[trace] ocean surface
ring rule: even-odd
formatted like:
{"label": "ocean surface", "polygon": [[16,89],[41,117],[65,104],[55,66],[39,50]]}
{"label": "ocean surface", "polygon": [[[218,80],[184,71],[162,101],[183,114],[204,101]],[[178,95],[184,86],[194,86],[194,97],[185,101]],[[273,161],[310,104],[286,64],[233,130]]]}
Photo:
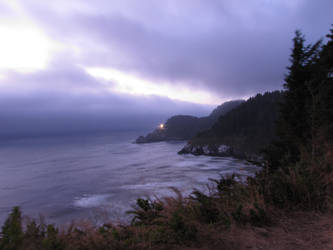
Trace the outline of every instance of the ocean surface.
{"label": "ocean surface", "polygon": [[64,224],[73,220],[88,219],[95,223],[110,219],[114,221],[125,222],[130,219],[126,212],[131,209],[138,197],[161,197],[175,194],[170,187],[178,188],[185,195],[190,193],[195,188],[205,191],[210,178],[218,178],[222,175],[229,175],[234,172],[242,176],[253,175],[259,168],[237,159],[186,155],[178,155],[177,152],[184,146],[185,142],[163,142],[147,144],[134,144],[133,142],[140,133],[123,133],[98,134],[63,136],[37,137],[0,140],[0,224],[1,226],[13,206],[20,206],[26,216],[38,218],[42,215],[48,223]]}

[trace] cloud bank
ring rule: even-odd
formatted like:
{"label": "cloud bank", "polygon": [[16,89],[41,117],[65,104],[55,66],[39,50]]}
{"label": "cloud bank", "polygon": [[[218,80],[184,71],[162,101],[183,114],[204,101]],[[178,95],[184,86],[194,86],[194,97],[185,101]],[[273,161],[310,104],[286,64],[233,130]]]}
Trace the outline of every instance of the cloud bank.
{"label": "cloud bank", "polygon": [[[0,44],[0,116],[3,126],[1,130],[13,133],[35,126],[36,131],[49,128],[57,121],[46,123],[51,117],[58,117],[61,130],[81,124],[92,124],[81,129],[98,129],[123,128],[140,117],[158,117],[146,122],[152,123],[171,114],[187,113],[202,115],[210,110],[213,106],[200,106],[196,104],[218,104],[227,100],[245,98],[257,93],[281,88],[291,46],[291,40],[296,29],[301,29],[312,43],[327,33],[332,22],[331,14],[333,2],[329,0],[308,1],[304,0],[251,0],[247,1],[235,0],[190,0],[144,1],[134,0],[112,1],[107,0],[85,1],[71,1],[5,0],[0,3],[0,34],[2,38]],[[89,73],[91,67],[107,74],[97,76]],[[118,76],[108,77],[113,72],[121,72]],[[106,128],[103,124],[115,124]],[[68,120],[73,120],[72,125],[68,125]]]}

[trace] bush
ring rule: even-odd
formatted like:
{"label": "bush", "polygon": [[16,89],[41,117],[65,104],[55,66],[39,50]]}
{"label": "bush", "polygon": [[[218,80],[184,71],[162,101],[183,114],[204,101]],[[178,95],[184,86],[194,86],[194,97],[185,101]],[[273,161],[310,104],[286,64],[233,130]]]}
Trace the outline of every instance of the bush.
{"label": "bush", "polygon": [[169,225],[173,232],[174,232],[175,238],[178,243],[183,242],[190,241],[194,241],[196,238],[197,229],[196,228],[193,224],[187,223],[186,223],[184,219],[179,212],[178,213],[177,211],[173,213],[169,223]]}
{"label": "bush", "polygon": [[195,201],[196,201],[195,205],[197,217],[206,223],[213,223],[217,222],[219,215],[219,210],[218,210],[215,202],[213,197],[208,196],[201,192],[197,190],[193,192],[191,197],[190,198]]}
{"label": "bush", "polygon": [[10,250],[13,249],[18,249],[21,245],[23,237],[21,212],[19,208],[20,207],[13,207],[12,211],[7,219],[4,224],[2,228],[1,238],[0,243],[0,249],[6,249]]}
{"label": "bush", "polygon": [[162,210],[163,210],[163,206],[162,202],[158,201],[153,201],[149,199],[144,199],[138,198],[140,199],[137,199],[136,207],[132,210],[127,212],[129,214],[133,214],[135,215],[132,220],[132,224],[135,225],[149,225],[154,223],[155,219],[159,218]]}

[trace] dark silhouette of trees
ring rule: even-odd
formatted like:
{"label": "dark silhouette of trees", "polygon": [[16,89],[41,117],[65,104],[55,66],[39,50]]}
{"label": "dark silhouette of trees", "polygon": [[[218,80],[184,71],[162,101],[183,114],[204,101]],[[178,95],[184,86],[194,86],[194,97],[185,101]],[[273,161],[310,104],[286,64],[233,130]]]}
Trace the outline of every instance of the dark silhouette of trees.
{"label": "dark silhouette of trees", "polygon": [[263,148],[269,144],[275,135],[275,123],[277,119],[279,106],[283,99],[283,94],[279,91],[272,92],[267,92],[263,94],[258,94],[240,105],[223,116],[221,116],[217,122],[208,130],[200,133],[191,141],[195,144],[225,144],[230,146],[233,148],[234,156],[245,157],[257,154],[258,155]]}
{"label": "dark silhouette of trees", "polygon": [[285,162],[298,162],[300,153],[299,152],[300,147],[307,145],[307,141],[311,138],[311,123],[309,119],[309,105],[311,105],[312,94],[309,84],[314,74],[313,69],[314,65],[318,58],[321,41],[319,41],[313,45],[304,45],[305,41],[304,37],[300,31],[296,31],[296,35],[293,41],[293,47],[290,59],[291,64],[288,68],[288,73],[285,78],[284,89],[285,87],[284,97],[284,101],[281,106],[279,120],[277,128],[277,134],[280,140],[279,145],[283,149],[280,149],[282,154],[279,158]]}
{"label": "dark silhouette of trees", "polygon": [[14,207],[11,212],[4,224],[2,228],[0,243],[0,249],[4,249],[13,250],[17,249],[21,244],[22,242],[22,223],[21,212],[19,208],[20,207]]}
{"label": "dark silhouette of trees", "polygon": [[322,153],[323,143],[328,143],[332,135],[333,105],[332,72],[333,61],[332,50],[333,45],[332,38],[332,29],[331,34],[327,35],[329,39],[327,43],[322,46],[322,39],[312,45],[305,45],[305,39],[301,32],[297,30],[293,43],[293,47],[290,59],[291,64],[288,68],[288,73],[285,78],[284,89],[284,101],[280,108],[279,121],[278,119],[277,132],[278,140],[275,140],[266,151],[266,155],[271,169],[275,169],[299,162],[304,155],[310,158],[314,159]]}

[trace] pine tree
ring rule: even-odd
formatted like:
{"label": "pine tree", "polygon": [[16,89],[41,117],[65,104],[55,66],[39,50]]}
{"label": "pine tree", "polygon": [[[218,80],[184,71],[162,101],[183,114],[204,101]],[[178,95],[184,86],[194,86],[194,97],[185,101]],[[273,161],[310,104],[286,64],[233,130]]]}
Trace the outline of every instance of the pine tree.
{"label": "pine tree", "polygon": [[311,137],[311,122],[309,118],[309,105],[312,101],[312,94],[309,89],[308,85],[312,78],[313,74],[313,66],[318,59],[320,51],[321,40],[313,45],[305,45],[305,39],[300,31],[296,31],[295,37],[293,40],[293,47],[290,60],[291,64],[288,68],[288,73],[286,77],[284,86],[285,90],[284,100],[280,110],[280,116],[277,128],[277,133],[280,139],[280,140],[276,145],[278,146],[280,165],[297,162],[300,156],[300,149],[305,148],[309,145],[308,142]]}
{"label": "pine tree", "polygon": [[14,207],[11,212],[4,224],[2,228],[2,230],[0,242],[0,249],[5,249],[10,250],[19,249],[19,247],[22,241],[22,227],[21,212],[19,208],[20,207]]}
{"label": "pine tree", "polygon": [[333,29],[330,29],[331,33],[327,35],[328,41],[323,47],[320,54],[319,58],[313,68],[315,72],[312,79],[308,85],[313,97],[311,109],[312,131],[312,139],[313,145],[317,144],[316,146],[313,146],[313,156],[321,152],[320,148],[324,145],[319,145],[318,143],[320,139],[322,143],[324,138],[326,144],[330,145],[332,148],[333,142],[333,74]]}
{"label": "pine tree", "polygon": [[320,119],[322,124],[327,129],[326,133],[327,137],[326,138],[330,140],[330,143],[333,143],[333,85],[333,28],[329,31],[332,32],[326,36],[330,39],[323,48],[320,58],[319,64],[321,69],[321,73],[322,77],[319,84],[320,88],[319,94],[320,96],[320,101],[321,115]]}

